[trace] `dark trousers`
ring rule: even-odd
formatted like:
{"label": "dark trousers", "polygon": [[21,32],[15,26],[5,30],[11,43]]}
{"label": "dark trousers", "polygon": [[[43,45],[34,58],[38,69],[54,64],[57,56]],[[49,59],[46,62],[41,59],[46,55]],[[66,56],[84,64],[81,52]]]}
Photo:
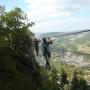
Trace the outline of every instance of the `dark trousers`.
{"label": "dark trousers", "polygon": [[36,55],[38,55],[39,49],[39,47],[35,47]]}
{"label": "dark trousers", "polygon": [[50,63],[51,53],[49,52],[50,53],[45,53],[44,56],[46,60],[46,68],[49,69],[50,69]]}

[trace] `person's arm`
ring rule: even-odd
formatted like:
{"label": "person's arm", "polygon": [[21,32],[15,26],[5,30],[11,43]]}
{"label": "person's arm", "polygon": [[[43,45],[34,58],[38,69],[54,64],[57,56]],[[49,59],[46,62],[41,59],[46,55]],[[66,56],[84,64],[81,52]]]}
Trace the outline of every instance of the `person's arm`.
{"label": "person's arm", "polygon": [[48,36],[48,44],[52,44],[53,42]]}

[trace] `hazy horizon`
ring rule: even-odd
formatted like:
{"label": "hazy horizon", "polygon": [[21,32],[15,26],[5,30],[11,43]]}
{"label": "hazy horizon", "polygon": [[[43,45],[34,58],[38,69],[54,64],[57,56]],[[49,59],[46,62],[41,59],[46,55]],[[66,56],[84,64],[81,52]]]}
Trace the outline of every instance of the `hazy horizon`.
{"label": "hazy horizon", "polygon": [[84,30],[80,30],[68,31],[61,31],[63,32],[58,31],[54,31],[48,32],[50,31],[46,32],[32,32],[36,34],[37,34],[50,33],[67,33],[78,32],[88,30],[90,30],[90,29],[86,29]]}

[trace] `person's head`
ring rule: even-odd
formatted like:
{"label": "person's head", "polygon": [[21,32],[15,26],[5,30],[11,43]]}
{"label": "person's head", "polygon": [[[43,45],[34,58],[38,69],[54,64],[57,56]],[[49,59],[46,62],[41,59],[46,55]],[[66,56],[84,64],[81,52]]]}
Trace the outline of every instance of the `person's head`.
{"label": "person's head", "polygon": [[36,37],[35,39],[34,37],[34,41],[37,41]]}
{"label": "person's head", "polygon": [[46,38],[44,36],[42,39],[45,44],[46,42]]}
{"label": "person's head", "polygon": [[50,39],[50,37],[47,38]]}

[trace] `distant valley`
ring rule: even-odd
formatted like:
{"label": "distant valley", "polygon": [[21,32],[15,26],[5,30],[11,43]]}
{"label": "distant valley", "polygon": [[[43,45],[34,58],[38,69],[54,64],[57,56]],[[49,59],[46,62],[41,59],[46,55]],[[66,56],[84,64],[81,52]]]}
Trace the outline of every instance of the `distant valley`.
{"label": "distant valley", "polygon": [[[86,33],[85,31],[85,33],[75,34],[76,35],[61,36],[59,36],[67,33],[57,32],[53,32],[49,33],[46,33],[42,34],[39,36],[40,38],[45,37],[51,37],[51,38],[54,42],[52,46],[51,45],[52,55],[55,61],[55,58],[65,62],[69,64],[74,64],[82,66],[86,66],[84,65],[89,66],[90,64],[90,54],[89,56],[90,52],[90,32]],[[75,52],[86,53],[86,54],[72,53]],[[71,51],[73,52],[68,52]],[[55,36],[57,37],[54,37]],[[67,51],[64,51],[65,50]]]}

